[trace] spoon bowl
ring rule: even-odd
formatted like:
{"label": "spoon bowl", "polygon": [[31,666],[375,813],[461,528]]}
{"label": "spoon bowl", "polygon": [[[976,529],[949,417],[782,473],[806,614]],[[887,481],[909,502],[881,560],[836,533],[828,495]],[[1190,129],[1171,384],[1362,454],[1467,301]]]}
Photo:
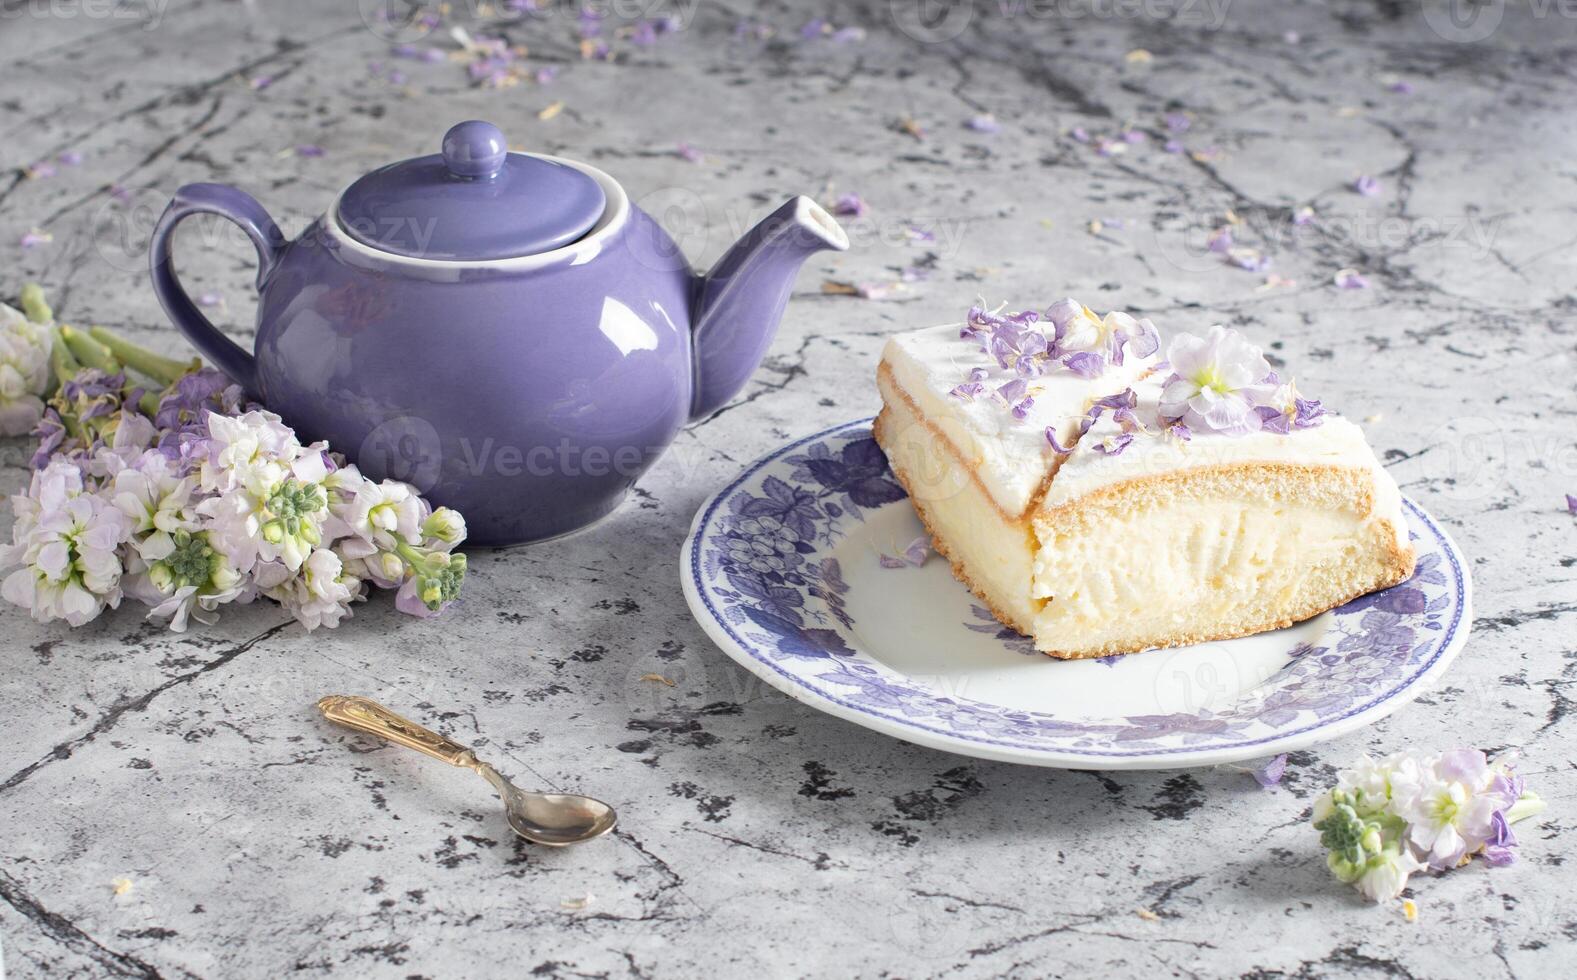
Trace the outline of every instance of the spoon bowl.
{"label": "spoon bowl", "polygon": [[477,770],[495,787],[504,803],[507,821],[516,834],[531,842],[550,847],[562,847],[594,839],[611,831],[617,823],[617,814],[613,807],[597,799],[577,794],[543,793],[521,790],[486,763],[477,762]]}

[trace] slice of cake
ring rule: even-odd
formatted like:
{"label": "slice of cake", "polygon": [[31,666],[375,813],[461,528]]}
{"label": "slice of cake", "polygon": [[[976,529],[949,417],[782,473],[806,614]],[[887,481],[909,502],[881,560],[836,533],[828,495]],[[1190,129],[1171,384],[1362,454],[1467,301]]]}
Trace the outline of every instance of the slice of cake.
{"label": "slice of cake", "polygon": [[[1232,331],[1214,327],[1206,338],[1178,335],[1157,364],[1153,327],[1116,314],[1098,320],[1084,307],[1065,300],[1040,321],[972,318],[962,331],[925,330],[892,339],[878,375],[884,404],[875,434],[941,553],[1002,622],[1033,637],[1039,650],[1064,658],[1089,657],[1240,636],[1282,627],[1409,577],[1413,564],[1399,492],[1355,425],[1302,398],[1274,374],[1259,351]],[[1013,411],[1014,380],[1040,387],[1028,411]],[[1010,353],[1027,346],[1042,363],[1025,367]]]}

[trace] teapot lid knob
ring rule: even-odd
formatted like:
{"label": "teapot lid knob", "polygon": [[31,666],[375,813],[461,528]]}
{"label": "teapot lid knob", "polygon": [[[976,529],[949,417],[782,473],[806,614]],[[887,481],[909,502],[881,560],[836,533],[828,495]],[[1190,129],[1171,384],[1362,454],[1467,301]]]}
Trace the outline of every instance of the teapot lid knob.
{"label": "teapot lid knob", "polygon": [[442,157],[447,170],[459,178],[492,178],[503,168],[508,152],[507,142],[499,128],[482,120],[469,120],[458,124],[447,130],[442,143]]}

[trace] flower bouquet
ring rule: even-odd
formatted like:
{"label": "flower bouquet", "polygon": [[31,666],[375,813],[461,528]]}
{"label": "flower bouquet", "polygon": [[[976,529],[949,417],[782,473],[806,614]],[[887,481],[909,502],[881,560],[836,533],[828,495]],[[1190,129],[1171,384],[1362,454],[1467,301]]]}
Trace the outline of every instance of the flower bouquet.
{"label": "flower bouquet", "polygon": [[446,508],[434,509],[407,483],[368,480],[324,443],[303,445],[278,416],[246,402],[242,390],[217,370],[156,355],[99,326],[86,331],[56,324],[39,288],[24,288],[22,313],[0,303],[0,426],[8,436],[32,430],[39,438],[30,488],[13,498],[12,544],[0,547],[0,595],[44,622],[60,619],[79,627],[131,596],[179,632],[193,619],[211,624],[218,606],[263,596],[279,602],[308,629],[336,626],[372,586],[397,589],[396,607],[415,616],[434,616],[458,596],[467,558],[452,551],[466,536],[462,516]]}
{"label": "flower bouquet", "polygon": [[1517,841],[1510,824],[1544,810],[1544,801],[1527,789],[1509,760],[1488,761],[1483,751],[1463,748],[1430,755],[1415,751],[1399,752],[1378,760],[1363,756],[1356,767],[1340,772],[1336,787],[1322,795],[1314,804],[1313,823],[1328,851],[1327,864],[1337,879],[1354,885],[1365,897],[1377,902],[1397,897],[1415,871],[1449,871],[1480,855],[1491,867],[1513,863]]}

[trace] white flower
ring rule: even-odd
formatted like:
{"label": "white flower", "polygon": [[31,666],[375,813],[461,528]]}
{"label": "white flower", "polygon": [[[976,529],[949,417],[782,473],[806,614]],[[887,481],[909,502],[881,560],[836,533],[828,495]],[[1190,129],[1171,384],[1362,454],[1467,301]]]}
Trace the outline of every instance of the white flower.
{"label": "white flower", "polygon": [[417,543],[421,540],[423,513],[421,500],[412,487],[404,483],[388,480],[380,484],[364,479],[344,509],[343,517],[351,532],[384,551],[393,550],[398,540]]}
{"label": "white flower", "polygon": [[1420,763],[1418,754],[1404,751],[1391,754],[1377,760],[1366,754],[1362,755],[1357,765],[1339,773],[1337,787],[1352,796],[1356,802],[1356,808],[1361,816],[1371,816],[1384,812],[1393,812],[1391,804],[1398,784],[1406,794],[1417,782]]}
{"label": "white flower", "polygon": [[1088,307],[1070,298],[1061,301],[1048,310],[1048,319],[1057,326],[1058,348],[1065,351],[1095,351],[1103,348],[1106,335],[1106,323]]}
{"label": "white flower", "polygon": [[150,563],[166,557],[174,546],[171,536],[177,531],[197,529],[196,517],[191,498],[197,481],[192,477],[179,477],[173,464],[160,452],[151,450],[143,453],[136,463],[115,473],[110,494],[115,506],[130,519],[134,546],[141,558]]}
{"label": "white flower", "polygon": [[49,384],[49,362],[53,333],[52,325],[34,323],[20,312],[4,304],[0,304],[0,435],[22,435],[31,432],[42,416],[44,409],[42,397]]}
{"label": "white flower", "polygon": [[320,549],[313,552],[300,568],[299,574],[271,590],[268,594],[279,601],[309,632],[321,626],[335,628],[342,619],[351,616],[350,604],[361,597],[362,582],[346,571],[338,555],[329,549]]}
{"label": "white flower", "polygon": [[[321,445],[301,448],[292,435],[278,447],[300,453],[292,458],[272,457],[251,434],[227,432],[227,448],[215,454],[227,462],[203,464],[203,483],[218,482],[217,494],[202,501],[196,508],[199,514],[208,519],[218,547],[231,556],[240,570],[247,573],[257,561],[281,561],[291,573],[300,568],[314,548],[326,541],[324,525],[329,515],[328,496],[324,483],[328,476]],[[272,424],[266,422],[256,430],[270,434]],[[242,418],[267,415],[255,411]],[[210,414],[210,422],[223,417]]]}
{"label": "white flower", "polygon": [[1369,859],[1360,875],[1353,881],[1354,887],[1368,899],[1375,902],[1387,901],[1396,898],[1405,887],[1411,874],[1427,867],[1415,859],[1405,847],[1398,843],[1385,846],[1379,854]]}
{"label": "white flower", "polygon": [[168,544],[161,554],[145,562],[146,568],[130,577],[127,592],[151,607],[148,619],[169,619],[172,631],[183,632],[192,618],[209,625],[219,618],[212,612],[220,605],[233,601],[248,602],[253,596],[253,586],[235,566],[230,557],[214,546],[214,539],[205,532],[193,533],[183,528],[162,537]]}
{"label": "white flower", "polygon": [[245,488],[258,498],[264,496],[284,478],[302,450],[294,432],[283,424],[279,416],[265,411],[251,411],[237,417],[228,417],[212,412],[206,416],[210,438],[210,455],[201,468],[201,484],[204,489],[223,493],[238,487]]}
{"label": "white flower", "polygon": [[1275,387],[1266,382],[1272,372],[1260,349],[1250,344],[1238,332],[1219,326],[1212,326],[1205,338],[1185,333],[1174,337],[1166,353],[1171,372],[1162,394],[1159,409],[1163,418],[1179,420],[1195,432],[1213,431],[1228,434],[1243,434],[1260,429],[1260,420],[1253,408],[1268,401]]}
{"label": "white flower", "polygon": [[127,467],[135,465],[158,439],[159,431],[152,421],[138,413],[121,412],[109,436],[109,444],[99,447],[84,467],[90,475],[100,478],[112,478]]}
{"label": "white flower", "polygon": [[85,491],[76,465],[60,459],[35,476],[28,498],[32,505],[18,506],[12,544],[0,558],[6,566],[20,565],[0,586],[4,598],[31,611],[33,618],[43,623],[60,618],[77,627],[96,617],[103,608],[117,606],[121,596],[120,581],[123,571],[118,549],[130,531],[130,520],[101,496]]}
{"label": "white flower", "polygon": [[1420,764],[1416,782],[1408,786],[1393,780],[1395,812],[1409,823],[1408,839],[1432,869],[1445,870],[1455,867],[1481,848],[1494,835],[1493,816],[1516,802],[1505,798],[1483,753],[1476,750],[1460,749],[1446,752]]}

